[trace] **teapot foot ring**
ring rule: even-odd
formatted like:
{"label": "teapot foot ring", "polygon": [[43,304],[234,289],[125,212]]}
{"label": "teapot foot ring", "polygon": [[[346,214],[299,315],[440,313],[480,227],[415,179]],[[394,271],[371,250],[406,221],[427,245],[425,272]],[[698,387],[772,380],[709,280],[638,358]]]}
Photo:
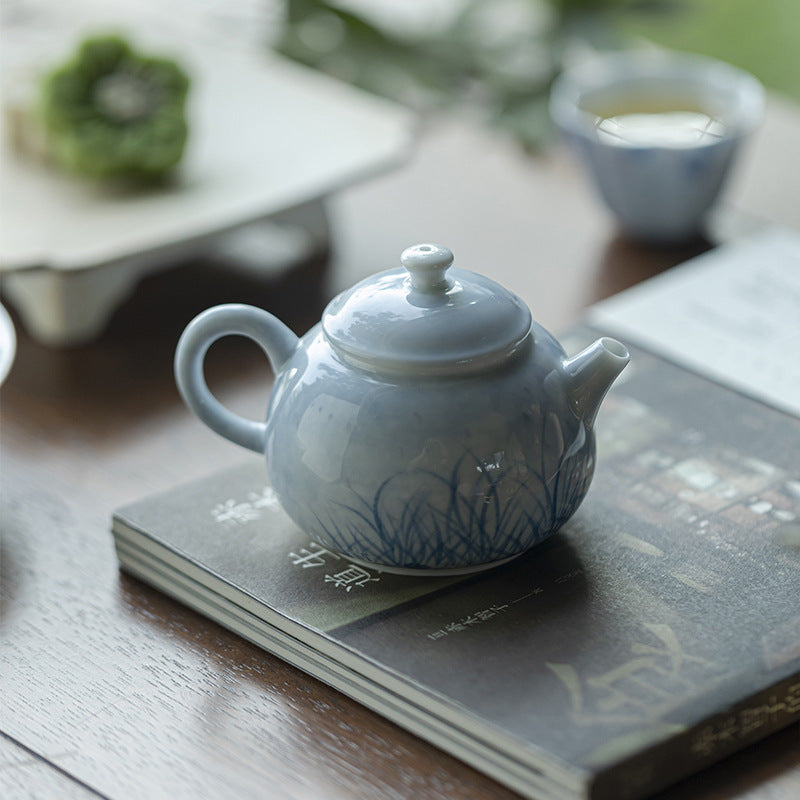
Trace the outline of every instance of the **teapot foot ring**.
{"label": "teapot foot ring", "polygon": [[493,569],[510,562],[524,553],[520,553],[492,562],[462,567],[434,568],[418,567],[404,567],[380,564],[351,557],[345,554],[340,554],[354,564],[373,571],[396,575],[412,577],[459,577]]}

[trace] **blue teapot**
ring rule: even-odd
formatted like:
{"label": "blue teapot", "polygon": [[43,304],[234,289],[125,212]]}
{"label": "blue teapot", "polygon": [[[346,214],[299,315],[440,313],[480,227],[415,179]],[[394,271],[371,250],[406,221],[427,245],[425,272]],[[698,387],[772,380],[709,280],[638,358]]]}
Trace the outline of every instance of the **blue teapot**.
{"label": "blue teapot", "polygon": [[[187,405],[206,425],[230,441],[265,455],[268,475],[286,514],[313,540],[361,565],[402,574],[454,574],[488,568],[520,555],[553,533],[576,511],[587,492],[595,468],[594,420],[603,397],[630,357],[624,345],[604,337],[570,359],[555,339],[534,320],[523,301],[486,277],[453,266],[453,255],[447,248],[423,243],[403,252],[400,267],[374,275],[331,300],[319,323],[300,338],[269,312],[247,305],[221,305],[203,312],[189,324],[180,339],[175,358],[176,382]],[[209,391],[202,372],[205,353],[214,340],[233,334],[248,336],[265,350],[276,376],[265,423],[244,419],[224,407]]]}

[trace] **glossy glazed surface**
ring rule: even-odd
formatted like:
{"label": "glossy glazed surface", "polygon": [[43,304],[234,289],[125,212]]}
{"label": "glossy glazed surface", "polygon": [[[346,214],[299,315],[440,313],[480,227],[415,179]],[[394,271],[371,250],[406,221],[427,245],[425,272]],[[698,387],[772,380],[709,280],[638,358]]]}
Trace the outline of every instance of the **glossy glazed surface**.
{"label": "glossy glazed surface", "polygon": [[269,476],[287,513],[318,542],[358,559],[390,566],[444,568],[485,564],[523,552],[556,530],[574,512],[587,491],[594,470],[594,440],[590,429],[575,413],[561,370],[563,350],[545,330],[534,324],[531,337],[513,361],[489,375],[388,381],[345,364],[326,343],[318,325],[308,333],[276,383],[267,420],[266,457]]}
{"label": "glossy glazed surface", "polygon": [[471,271],[452,267],[454,255],[447,247],[424,243],[405,249],[400,258],[402,267],[372,275],[333,299],[323,314],[322,326],[327,341],[351,363],[378,373],[416,377],[483,372],[501,363],[512,354],[529,333],[532,319],[530,310],[520,299],[491,279]]}

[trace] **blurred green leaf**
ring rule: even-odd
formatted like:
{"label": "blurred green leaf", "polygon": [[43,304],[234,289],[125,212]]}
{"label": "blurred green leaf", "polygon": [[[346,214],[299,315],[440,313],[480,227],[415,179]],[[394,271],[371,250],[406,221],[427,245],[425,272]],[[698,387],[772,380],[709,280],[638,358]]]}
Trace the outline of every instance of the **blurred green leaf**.
{"label": "blurred green leaf", "polygon": [[800,2],[796,0],[694,0],[680,6],[677,13],[659,20],[646,17],[627,17],[622,20],[622,27],[626,35],[644,37],[667,47],[701,53],[727,61],[750,71],[771,89],[780,91],[800,101]]}
{"label": "blurred green leaf", "polygon": [[[332,0],[287,0],[287,25],[278,49],[291,57],[374,92],[400,100],[421,109],[468,105],[514,136],[527,150],[534,151],[546,144],[552,132],[546,105],[550,86],[563,67],[563,60],[573,44],[596,49],[618,49],[645,36],[673,46],[703,19],[707,27],[731,5],[752,6],[752,19],[769,0],[619,0],[466,0],[447,27],[413,35],[391,29]],[[732,34],[735,49],[747,40],[745,21]],[[794,4],[788,19],[800,16],[800,3],[795,0],[775,0],[782,8]],[[706,34],[707,49],[714,50],[713,37]],[[703,50],[693,39],[694,49]]]}

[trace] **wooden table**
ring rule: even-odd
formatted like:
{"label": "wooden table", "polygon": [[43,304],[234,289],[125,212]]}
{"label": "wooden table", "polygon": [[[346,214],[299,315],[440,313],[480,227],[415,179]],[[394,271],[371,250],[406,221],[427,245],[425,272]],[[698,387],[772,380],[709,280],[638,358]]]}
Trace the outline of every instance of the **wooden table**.
{"label": "wooden table", "polygon": [[[209,432],[181,404],[172,380],[172,352],[181,329],[196,312],[220,301],[243,300],[275,310],[299,333],[316,321],[329,293],[370,272],[394,265],[406,245],[429,239],[452,247],[460,264],[487,272],[523,296],[544,326],[557,330],[575,322],[588,304],[669,267],[700,250],[703,244],[663,252],[620,240],[574,162],[558,147],[542,159],[527,159],[501,137],[458,121],[433,123],[424,133],[416,156],[405,169],[329,200],[336,251],[330,264],[307,263],[277,279],[257,278],[194,263],[145,280],[96,343],[73,350],[48,350],[21,333],[17,361],[2,392],[2,642],[0,649],[0,797],[229,798],[511,798],[511,792],[332,690],[118,570],[109,529],[111,510],[123,503],[249,457]],[[798,226],[800,112],[773,102],[767,124],[732,192],[746,211]],[[800,730],[795,726],[667,792],[663,799],[800,798]],[[210,382],[222,400],[241,413],[262,417],[270,388],[266,364],[254,344],[229,339],[213,347],[207,367]]]}

